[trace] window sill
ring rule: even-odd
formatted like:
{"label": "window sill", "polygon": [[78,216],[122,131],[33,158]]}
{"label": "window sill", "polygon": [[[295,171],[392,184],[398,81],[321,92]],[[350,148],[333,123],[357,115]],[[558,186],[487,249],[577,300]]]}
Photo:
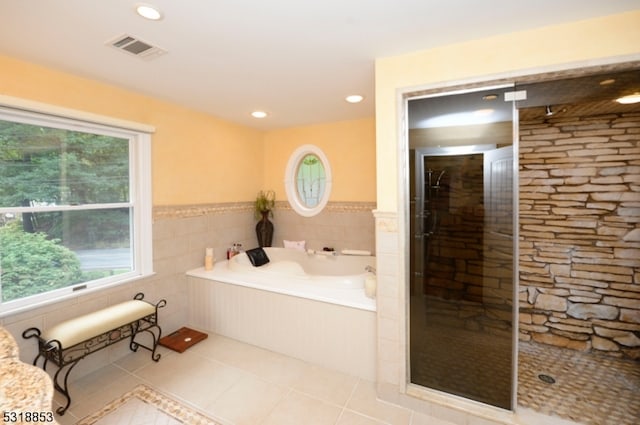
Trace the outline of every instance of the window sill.
{"label": "window sill", "polygon": [[10,306],[11,302],[4,303],[5,310],[0,311],[0,319],[6,319],[14,315],[28,313],[45,307],[49,307],[58,303],[76,298],[77,299],[90,294],[94,294],[131,283],[154,276],[156,272],[152,272],[142,275],[134,276],[110,283],[94,286],[90,286],[84,289],[74,290],[71,288],[65,288],[63,293],[58,296],[45,299],[38,300],[26,305],[22,305]]}

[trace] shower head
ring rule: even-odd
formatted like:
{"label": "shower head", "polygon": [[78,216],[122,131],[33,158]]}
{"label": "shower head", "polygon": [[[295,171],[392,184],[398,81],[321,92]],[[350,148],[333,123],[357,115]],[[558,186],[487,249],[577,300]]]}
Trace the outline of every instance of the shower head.
{"label": "shower head", "polygon": [[559,113],[563,113],[567,112],[567,108],[566,106],[562,107],[558,110],[558,105],[556,105],[556,109],[555,110],[551,109],[554,107],[551,105],[547,105],[545,108],[545,115],[546,117],[550,117],[555,115]]}

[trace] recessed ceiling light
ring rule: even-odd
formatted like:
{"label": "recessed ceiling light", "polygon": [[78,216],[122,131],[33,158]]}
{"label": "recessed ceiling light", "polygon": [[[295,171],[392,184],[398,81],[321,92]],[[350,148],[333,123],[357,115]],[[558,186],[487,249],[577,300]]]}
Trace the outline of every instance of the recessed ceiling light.
{"label": "recessed ceiling light", "polygon": [[632,104],[639,103],[640,101],[640,93],[636,92],[636,93],[629,95],[624,96],[617,99],[615,101],[621,104]]}
{"label": "recessed ceiling light", "polygon": [[487,94],[482,97],[482,100],[488,101],[495,100],[499,97],[498,96],[497,94]]}
{"label": "recessed ceiling light", "polygon": [[156,7],[148,4],[142,3],[138,3],[135,8],[136,12],[141,16],[147,19],[152,20],[162,20],[163,16],[162,12]]}
{"label": "recessed ceiling light", "polygon": [[345,100],[350,103],[357,103],[361,102],[364,98],[362,95],[350,95],[346,97]]}
{"label": "recessed ceiling light", "polygon": [[259,119],[267,117],[268,114],[266,112],[262,111],[255,111],[250,114],[255,118],[259,118]]}
{"label": "recessed ceiling light", "polygon": [[614,83],[615,83],[616,80],[612,78],[611,78],[600,81],[599,84],[602,86],[610,85]]}

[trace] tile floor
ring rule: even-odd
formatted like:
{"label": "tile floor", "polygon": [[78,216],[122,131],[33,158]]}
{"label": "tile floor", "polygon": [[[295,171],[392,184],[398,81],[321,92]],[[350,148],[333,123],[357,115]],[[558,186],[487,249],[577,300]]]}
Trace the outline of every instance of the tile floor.
{"label": "tile floor", "polygon": [[[640,425],[640,362],[631,360],[619,359],[591,353],[585,353],[533,343],[519,342],[519,377],[518,396],[519,404],[544,414],[555,415],[589,425]],[[546,383],[537,377],[541,374],[551,376],[555,382]]]}
{"label": "tile floor", "polygon": [[[211,333],[208,338],[181,354],[160,347],[163,358],[158,363],[152,362],[147,351],[132,353],[116,362],[71,383],[72,404],[66,415],[56,418],[61,425],[71,425],[141,383],[145,383],[217,420],[224,425],[285,425],[289,424],[374,425],[452,425],[408,409],[377,400],[374,383],[217,335]],[[636,362],[629,363],[620,368],[615,359],[595,359],[582,355],[567,356],[566,350],[550,350],[530,344],[521,344],[519,398],[520,404],[546,414],[552,414],[589,424],[636,424],[640,414],[640,371]],[[601,384],[595,387],[608,389],[614,404],[605,405],[598,392],[580,393],[594,386],[594,382]],[[537,379],[537,373],[550,373],[558,380],[558,384],[549,386]],[[585,383],[584,369],[597,374],[597,378]],[[56,392],[55,403],[62,403],[62,398]]]}
{"label": "tile floor", "polygon": [[[208,338],[181,354],[176,353],[161,347],[162,358],[158,363],[152,362],[148,352],[132,353],[118,361],[71,383],[72,404],[65,415],[56,417],[61,425],[70,425],[143,382],[191,406],[224,424],[243,425],[301,425],[377,425],[382,424],[405,425],[451,425],[407,409],[377,400],[373,383],[221,336],[210,334]],[[53,404],[63,402],[57,393]]]}

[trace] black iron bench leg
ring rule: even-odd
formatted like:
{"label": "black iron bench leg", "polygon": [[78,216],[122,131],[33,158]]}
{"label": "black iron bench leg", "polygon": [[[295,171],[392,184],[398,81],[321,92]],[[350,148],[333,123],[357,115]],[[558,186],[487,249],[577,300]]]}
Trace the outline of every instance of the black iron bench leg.
{"label": "black iron bench leg", "polygon": [[[134,329],[131,337],[130,348],[132,351],[136,352],[139,347],[141,347],[152,352],[151,357],[153,361],[158,362],[162,355],[156,352],[162,333],[160,326],[155,324],[150,327],[142,330]],[[153,341],[152,348],[135,341],[135,337],[139,334],[144,332],[148,332],[152,337]],[[157,331],[157,335],[153,330],[155,327]]]}
{"label": "black iron bench leg", "polygon": [[[73,362],[65,365],[57,370],[54,376],[53,380],[55,389],[61,393],[65,397],[66,401],[65,405],[58,408],[56,411],[60,416],[64,415],[64,414],[70,405],[71,401],[71,398],[68,387],[68,378],[71,371],[77,364],[81,358]],[[66,370],[63,376],[63,385],[60,385],[59,378],[59,374],[64,370]]]}

